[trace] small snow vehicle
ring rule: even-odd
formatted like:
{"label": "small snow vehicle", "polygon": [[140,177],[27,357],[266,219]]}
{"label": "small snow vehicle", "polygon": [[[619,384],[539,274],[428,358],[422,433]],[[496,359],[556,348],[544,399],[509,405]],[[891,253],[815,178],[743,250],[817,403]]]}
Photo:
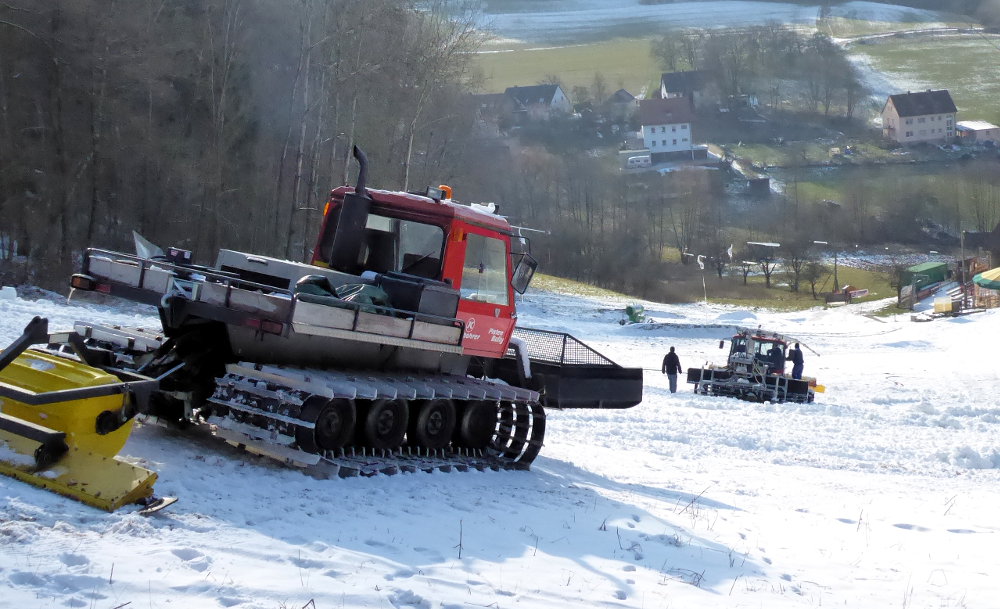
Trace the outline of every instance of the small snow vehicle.
{"label": "small snow vehicle", "polygon": [[[82,338],[73,332],[49,335],[46,319],[36,317],[27,326],[22,336],[0,353],[0,473],[110,511],[135,502],[148,507],[164,503],[153,498],[154,472],[127,462],[116,456],[129,437],[135,413],[141,408],[157,385],[157,380],[124,370],[115,370],[100,362],[100,355],[87,348]],[[45,345],[45,348],[28,348],[32,345]]]}
{"label": "small snow vehicle", "polygon": [[[797,341],[776,333],[762,330],[739,329],[729,342],[730,348],[725,366],[710,365],[700,368],[689,368],[687,372],[687,382],[694,385],[694,392],[702,394],[735,397],[743,400],[763,402],[785,402],[812,403],[816,392],[822,392],[826,389],[817,383],[815,378],[809,377],[794,380],[785,370],[788,343]],[[726,340],[720,340],[719,349],[726,347]]]}

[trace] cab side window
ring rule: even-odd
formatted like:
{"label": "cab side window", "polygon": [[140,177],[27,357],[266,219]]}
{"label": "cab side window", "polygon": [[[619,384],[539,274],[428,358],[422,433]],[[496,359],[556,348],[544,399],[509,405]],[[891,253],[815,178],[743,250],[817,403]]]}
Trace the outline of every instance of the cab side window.
{"label": "cab side window", "polygon": [[470,233],[467,236],[466,253],[461,285],[461,297],[465,299],[502,305],[508,305],[507,255],[504,242],[498,239]]}

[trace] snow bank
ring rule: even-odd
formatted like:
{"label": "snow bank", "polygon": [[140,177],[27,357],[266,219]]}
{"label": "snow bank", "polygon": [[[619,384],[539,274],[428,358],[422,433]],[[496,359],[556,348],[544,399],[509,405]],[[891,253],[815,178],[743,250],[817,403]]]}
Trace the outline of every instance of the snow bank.
{"label": "snow bank", "polygon": [[[646,367],[645,402],[629,410],[550,411],[546,444],[530,472],[418,473],[368,479],[320,480],[239,451],[208,437],[141,425],[133,434],[122,455],[159,472],[158,493],[181,497],[170,509],[148,519],[126,510],[110,515],[7,478],[0,478],[0,586],[5,607],[236,607],[242,609],[293,607],[515,607],[736,607],[801,608],[823,606],[872,607],[989,607],[1000,597],[1000,583],[984,565],[993,564],[1000,506],[1000,383],[991,339],[1000,328],[1000,310],[916,325],[904,315],[875,322],[859,304],[781,314],[710,304],[673,305],[640,302],[662,322],[620,327],[619,300],[530,292],[519,304],[523,325],[569,331],[623,365]],[[670,394],[658,366],[667,347],[674,344],[685,367],[722,360],[717,341],[747,323],[799,337],[815,351],[806,353],[805,370],[828,388],[813,404],[755,404],[682,392]],[[10,342],[34,314],[49,316],[54,328],[68,327],[74,319],[155,327],[157,317],[141,306],[17,299],[0,301],[0,343]]]}

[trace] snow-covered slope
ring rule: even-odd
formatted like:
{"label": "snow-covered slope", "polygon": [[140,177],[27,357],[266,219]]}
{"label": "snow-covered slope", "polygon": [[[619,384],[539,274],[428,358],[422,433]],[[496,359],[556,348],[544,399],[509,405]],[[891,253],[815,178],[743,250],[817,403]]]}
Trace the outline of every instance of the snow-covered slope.
{"label": "snow-covered slope", "polygon": [[[746,27],[774,22],[814,28],[821,10],[819,1],[812,5],[794,2],[715,0],[656,2],[640,0],[502,0],[483,4],[481,24],[502,39],[546,46],[578,43],[587,40],[660,34],[669,29],[720,27]],[[934,27],[947,20],[948,16],[938,12],[875,2],[853,1],[830,5],[830,16],[874,22],[897,22]],[[456,2],[457,7],[465,7],[464,3]]]}
{"label": "snow-covered slope", "polygon": [[[213,440],[145,426],[136,430],[122,454],[159,472],[158,493],[182,498],[168,510],[148,519],[127,510],[110,515],[3,477],[0,486],[0,607],[216,607],[267,608],[413,607],[417,608],[688,607],[994,607],[1000,597],[995,545],[1000,528],[1000,385],[994,346],[1000,325],[1000,310],[917,325],[904,316],[876,321],[852,307],[781,314],[709,305],[645,305],[657,323],[619,327],[621,301],[535,292],[521,302],[522,324],[569,331],[624,365],[647,367],[644,403],[627,411],[550,411],[546,446],[530,472],[419,473],[364,479],[318,480],[237,451]],[[763,327],[798,337],[816,353],[806,351],[806,370],[828,388],[813,404],[764,405],[668,391],[658,365],[667,347],[675,346],[685,367],[722,359],[717,342],[738,325]],[[144,309],[0,299],[0,344],[8,344],[34,314],[46,315],[58,329],[77,319],[156,326],[156,318]]]}

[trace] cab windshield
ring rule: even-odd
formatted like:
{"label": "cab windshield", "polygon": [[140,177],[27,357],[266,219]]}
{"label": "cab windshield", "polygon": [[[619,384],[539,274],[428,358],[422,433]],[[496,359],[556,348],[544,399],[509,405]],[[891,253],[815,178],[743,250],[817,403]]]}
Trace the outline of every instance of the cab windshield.
{"label": "cab windshield", "polygon": [[368,216],[365,228],[364,242],[360,255],[360,264],[363,270],[381,273],[395,271],[432,279],[439,279],[441,272],[441,264],[444,241],[444,232],[439,226],[384,216],[373,213]]}

